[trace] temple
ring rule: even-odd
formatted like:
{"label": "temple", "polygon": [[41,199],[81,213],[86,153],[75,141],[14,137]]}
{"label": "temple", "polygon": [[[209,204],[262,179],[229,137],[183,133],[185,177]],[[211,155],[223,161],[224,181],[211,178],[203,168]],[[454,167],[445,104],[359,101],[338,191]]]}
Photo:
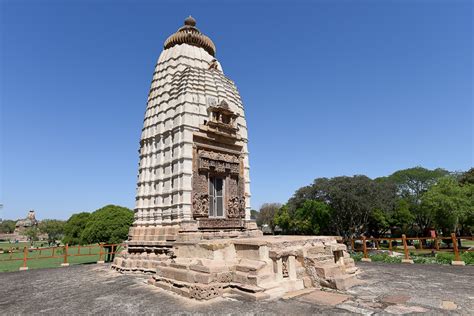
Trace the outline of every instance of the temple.
{"label": "temple", "polygon": [[148,98],[140,143],[140,153],[134,225],[130,229],[127,250],[120,258],[116,258],[112,268],[122,271],[140,271],[154,274],[149,283],[191,298],[209,299],[231,290],[255,298],[277,296],[289,291],[324,284],[339,288],[347,287],[356,270],[343,245],[338,243],[335,237],[310,236],[293,236],[265,237],[250,218],[250,178],[247,128],[243,105],[238,91],[233,81],[226,77],[216,55],[216,47],[210,38],[200,32],[193,17],[188,17],[180,28],[165,41],[163,50],[156,65]]}

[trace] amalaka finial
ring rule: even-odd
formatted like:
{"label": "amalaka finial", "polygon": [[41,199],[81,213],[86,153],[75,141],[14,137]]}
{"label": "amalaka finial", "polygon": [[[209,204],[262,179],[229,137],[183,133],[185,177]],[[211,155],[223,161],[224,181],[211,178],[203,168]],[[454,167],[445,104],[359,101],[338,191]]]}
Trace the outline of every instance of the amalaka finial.
{"label": "amalaka finial", "polygon": [[193,26],[197,25],[196,24],[196,20],[190,15],[185,19],[184,24],[184,25]]}

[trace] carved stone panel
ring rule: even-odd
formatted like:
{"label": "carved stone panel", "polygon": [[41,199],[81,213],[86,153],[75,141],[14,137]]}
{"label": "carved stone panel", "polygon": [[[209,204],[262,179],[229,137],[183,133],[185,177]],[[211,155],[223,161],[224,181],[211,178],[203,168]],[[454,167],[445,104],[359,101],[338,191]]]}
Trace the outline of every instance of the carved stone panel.
{"label": "carved stone panel", "polygon": [[195,192],[193,196],[193,202],[192,200],[193,206],[193,215],[196,217],[204,217],[208,216],[209,206],[209,195],[205,193],[199,193]]}
{"label": "carved stone panel", "polygon": [[245,217],[245,199],[242,197],[237,196],[233,196],[229,199],[227,207],[227,216],[230,218],[241,218]]}
{"label": "carved stone panel", "polygon": [[201,229],[210,229],[231,228],[240,228],[244,227],[244,222],[240,219],[235,219],[213,218],[208,218],[206,219],[204,218],[199,220],[199,225],[197,226]]}

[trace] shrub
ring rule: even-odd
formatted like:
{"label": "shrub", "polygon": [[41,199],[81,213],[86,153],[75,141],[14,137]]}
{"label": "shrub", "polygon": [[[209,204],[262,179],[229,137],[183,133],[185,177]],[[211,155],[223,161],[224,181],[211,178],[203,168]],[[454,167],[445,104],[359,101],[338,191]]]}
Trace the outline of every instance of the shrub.
{"label": "shrub", "polygon": [[440,264],[450,264],[454,259],[454,255],[450,253],[437,253],[436,256],[436,262]]}
{"label": "shrub", "polygon": [[386,257],[387,257],[387,255],[382,253],[377,253],[379,254],[370,255],[371,260],[374,262],[384,262]]}
{"label": "shrub", "polygon": [[464,261],[466,265],[474,265],[474,252],[465,252],[461,254],[462,261]]}
{"label": "shrub", "polygon": [[401,263],[401,257],[393,256],[394,257],[390,256],[386,256],[386,258],[384,260],[385,263]]}
{"label": "shrub", "polygon": [[361,261],[362,257],[363,257],[363,253],[359,253],[361,252],[357,253],[353,253],[351,254],[352,260],[353,258],[355,262],[357,262]]}
{"label": "shrub", "polygon": [[413,256],[412,259],[414,263],[423,264],[434,264],[436,263],[436,259],[433,257]]}
{"label": "shrub", "polygon": [[393,257],[386,253],[378,253],[380,254],[375,254],[370,256],[373,262],[395,263],[399,263],[401,262],[401,258],[399,257]]}

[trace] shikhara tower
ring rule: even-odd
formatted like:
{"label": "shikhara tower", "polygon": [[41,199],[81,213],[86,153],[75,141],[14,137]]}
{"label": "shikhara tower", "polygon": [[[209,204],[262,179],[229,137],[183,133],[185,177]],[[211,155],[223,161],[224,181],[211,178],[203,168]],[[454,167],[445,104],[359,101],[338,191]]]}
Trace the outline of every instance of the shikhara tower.
{"label": "shikhara tower", "polygon": [[[175,239],[174,235],[185,232],[221,231],[255,229],[254,225],[250,224],[250,187],[247,128],[242,101],[234,83],[224,75],[221,65],[215,57],[216,51],[214,43],[196,28],[196,22],[192,17],[188,17],[181,28],[165,41],[163,50],[156,65],[150,89],[140,143],[140,157],[134,226],[131,230],[131,242],[162,240],[158,235],[169,235],[163,240]],[[156,227],[175,227],[166,231],[155,231]]]}

